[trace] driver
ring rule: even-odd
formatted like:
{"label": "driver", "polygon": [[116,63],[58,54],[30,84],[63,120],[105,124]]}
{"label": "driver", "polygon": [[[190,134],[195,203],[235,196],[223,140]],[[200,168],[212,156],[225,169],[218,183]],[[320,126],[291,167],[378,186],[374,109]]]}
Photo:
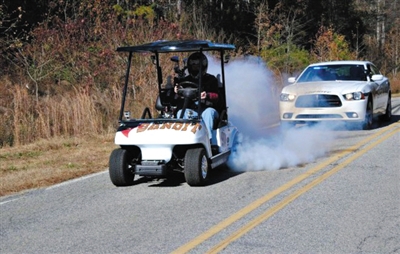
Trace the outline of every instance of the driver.
{"label": "driver", "polygon": [[[199,79],[201,74],[202,88],[201,97],[201,116],[206,126],[210,139],[212,138],[212,131],[215,118],[216,120],[219,116],[218,112],[212,107],[215,107],[218,100],[218,81],[216,77],[208,73],[207,72],[208,62],[207,58],[203,53],[199,52],[195,52],[189,56],[187,62],[189,75],[182,78],[175,78],[175,82],[177,83],[174,88],[175,93],[178,93],[178,89],[183,87],[179,83],[186,81],[194,82],[195,84],[199,84]],[[183,118],[186,119],[197,116],[197,109],[198,102],[196,102],[186,108]],[[180,117],[181,113],[181,109],[177,113],[177,117]],[[183,99],[178,96],[176,96],[182,103]],[[201,65],[201,73],[200,72],[200,63]]]}

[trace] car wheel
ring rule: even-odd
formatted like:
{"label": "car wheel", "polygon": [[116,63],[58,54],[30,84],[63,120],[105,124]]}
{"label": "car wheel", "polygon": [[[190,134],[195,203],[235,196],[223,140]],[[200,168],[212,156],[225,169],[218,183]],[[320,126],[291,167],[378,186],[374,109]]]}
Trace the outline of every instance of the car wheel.
{"label": "car wheel", "polygon": [[201,186],[205,184],[208,175],[209,165],[204,148],[196,148],[192,149],[188,149],[185,155],[184,168],[184,175],[187,183],[191,186]]}
{"label": "car wheel", "polygon": [[369,100],[367,104],[365,118],[364,122],[362,124],[362,129],[367,130],[371,129],[373,124],[373,105],[371,100]]}
{"label": "car wheel", "polygon": [[132,171],[131,172],[131,167],[130,163],[132,159],[132,154],[128,150],[122,149],[114,149],[110,156],[109,163],[109,172],[110,178],[112,182],[115,186],[128,186],[133,185],[134,179],[134,175]]}
{"label": "car wheel", "polygon": [[386,109],[385,113],[382,117],[381,119],[384,121],[390,121],[392,116],[392,109],[391,100],[391,96],[389,96]]}

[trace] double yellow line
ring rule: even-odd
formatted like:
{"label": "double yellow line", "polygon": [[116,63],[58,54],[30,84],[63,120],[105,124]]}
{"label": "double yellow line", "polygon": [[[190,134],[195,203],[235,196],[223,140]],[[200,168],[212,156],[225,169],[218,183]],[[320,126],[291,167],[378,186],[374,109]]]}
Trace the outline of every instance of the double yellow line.
{"label": "double yellow line", "polygon": [[[210,249],[207,253],[217,253],[222,250],[232,242],[239,238],[283,208],[306,192],[325,180],[342,169],[350,163],[377,145],[400,131],[400,123],[398,122],[384,128],[350,148],[335,154],[320,164],[295,178],[240,210],[203,233],[184,245],[183,245],[171,253],[186,253],[221,231],[275,197],[323,169],[337,161],[353,153],[355,154],[352,155],[338,165],[320,176],[300,189],[296,191],[268,210],[232,234]],[[378,137],[386,133],[385,135],[361,150],[359,149]]]}

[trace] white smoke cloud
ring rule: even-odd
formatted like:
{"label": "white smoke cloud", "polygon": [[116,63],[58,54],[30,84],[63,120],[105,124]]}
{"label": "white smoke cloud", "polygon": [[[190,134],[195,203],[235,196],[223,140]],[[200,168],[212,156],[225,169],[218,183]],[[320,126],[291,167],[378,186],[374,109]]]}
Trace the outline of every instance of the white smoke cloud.
{"label": "white smoke cloud", "polygon": [[241,171],[277,170],[282,168],[291,167],[314,161],[318,158],[326,154],[335,136],[325,130],[320,130],[319,127],[310,127],[291,129],[271,137],[259,137],[258,139],[248,138],[245,133],[242,133],[242,142],[236,147],[236,151],[230,159],[229,165],[233,170]]}
{"label": "white smoke cloud", "polygon": [[[266,67],[265,63],[256,58],[251,58],[231,60],[226,66],[225,71],[229,120],[238,128],[241,135],[241,141],[230,158],[229,165],[232,170],[243,171],[275,170],[307,163],[314,161],[328,152],[331,144],[335,137],[335,133],[326,126],[320,125],[309,127],[300,127],[284,130],[279,129],[279,111],[278,102],[279,90],[273,73]],[[215,75],[212,71],[218,69],[215,62],[210,61],[209,72]]]}

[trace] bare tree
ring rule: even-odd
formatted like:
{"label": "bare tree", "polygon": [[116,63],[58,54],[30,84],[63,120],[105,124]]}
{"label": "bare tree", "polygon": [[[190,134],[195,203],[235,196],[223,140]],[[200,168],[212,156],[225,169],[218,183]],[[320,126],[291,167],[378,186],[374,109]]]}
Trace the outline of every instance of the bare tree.
{"label": "bare tree", "polygon": [[263,1],[256,9],[255,30],[256,28],[257,36],[256,34],[257,40],[257,53],[260,53],[258,52],[261,48],[262,42],[264,40],[268,41],[268,33],[267,31],[271,25],[271,22],[269,18],[269,10],[268,3],[267,1]]}
{"label": "bare tree", "polygon": [[377,12],[376,31],[376,41],[377,39],[379,49],[383,48],[382,47],[385,43],[385,31],[386,21],[385,0],[377,0],[376,7]]}

